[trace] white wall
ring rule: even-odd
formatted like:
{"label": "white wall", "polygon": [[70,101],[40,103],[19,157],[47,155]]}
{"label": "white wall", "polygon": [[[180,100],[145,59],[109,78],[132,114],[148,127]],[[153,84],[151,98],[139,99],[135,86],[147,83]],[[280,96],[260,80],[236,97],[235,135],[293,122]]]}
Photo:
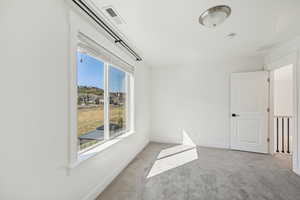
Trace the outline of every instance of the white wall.
{"label": "white wall", "polygon": [[293,114],[293,65],[288,65],[286,66],[282,66],[281,68],[274,70],[274,115],[287,116],[292,116]]}
{"label": "white wall", "polygon": [[0,155],[1,159],[0,170],[0,200],[38,200],[42,199],[47,200],[77,200],[93,197],[95,191],[100,192],[103,186],[109,182],[149,141],[149,69],[141,64],[137,68],[135,83],[136,103],[136,133],[83,163],[68,174],[67,170],[69,155],[68,99],[69,35],[69,23],[68,8],[62,0],[29,0],[25,1],[9,0],[1,0],[0,5],[0,20],[1,34],[0,41],[1,45],[0,50],[1,63],[0,72],[0,85],[1,97],[0,110],[1,136]]}
{"label": "white wall", "polygon": [[201,63],[201,62],[169,67],[157,68],[152,68],[152,72],[151,76],[152,82],[152,125],[151,140],[161,142],[166,142],[181,143],[183,131],[192,139],[195,144],[206,146],[228,148],[230,139],[230,75],[232,72],[253,71],[261,70],[263,66],[263,60],[260,56],[252,58],[238,59],[232,62],[212,63]]}

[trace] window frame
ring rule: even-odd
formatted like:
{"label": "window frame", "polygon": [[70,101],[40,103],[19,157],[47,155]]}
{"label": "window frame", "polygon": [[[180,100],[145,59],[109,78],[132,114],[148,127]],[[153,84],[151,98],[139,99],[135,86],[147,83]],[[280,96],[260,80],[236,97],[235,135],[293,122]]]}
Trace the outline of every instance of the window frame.
{"label": "window frame", "polygon": [[[92,55],[88,53],[87,54],[87,55],[101,62],[103,62],[104,71],[103,75],[104,81],[104,89],[103,87],[104,93],[104,115],[103,113],[104,121],[104,139],[101,141],[96,141],[98,142],[84,149],[80,150],[77,145],[77,153],[79,157],[81,153],[82,154],[96,147],[97,146],[102,144],[106,142],[107,141],[105,137],[106,128],[105,127],[106,121],[105,123],[106,118],[106,114],[105,105],[107,104],[106,100],[106,92],[107,94],[106,87],[106,68],[106,64],[105,60],[102,59]],[[76,130],[77,142],[78,144],[78,121],[76,121]],[[76,76],[78,78],[78,69],[77,56],[76,58],[76,67],[75,72],[76,70]],[[78,109],[76,105],[76,119],[78,119]],[[78,82],[77,78],[76,77],[76,84],[76,89],[78,86]],[[78,90],[76,94],[76,100],[78,97]],[[76,56],[78,52],[78,48],[76,51]]]}
{"label": "window frame", "polygon": [[[68,169],[72,169],[76,167],[84,161],[104,151],[110,147],[135,133],[134,116],[135,111],[134,102],[134,63],[132,59],[113,42],[109,40],[91,24],[82,19],[77,13],[70,11],[70,40],[69,44],[70,50],[70,57],[68,70],[69,74],[68,78],[69,84],[68,91],[69,89],[68,98],[69,103],[68,110],[68,123],[69,153]],[[96,44],[100,44],[111,53],[122,61],[133,67],[133,71],[127,71],[127,66],[121,67],[109,62],[103,58],[88,54],[89,55],[104,62],[104,74],[105,78],[104,89],[104,112],[106,116],[104,116],[105,124],[109,124],[109,117],[108,112],[109,106],[109,102],[107,103],[109,97],[108,88],[108,69],[109,65],[119,69],[125,72],[127,79],[126,83],[127,87],[127,95],[126,107],[127,113],[126,117],[128,121],[127,123],[128,129],[121,134],[114,138],[97,142],[97,143],[80,151],[78,148],[77,125],[77,54],[79,39],[79,33],[83,34],[94,40]],[[109,130],[107,126],[105,129],[107,133],[104,134],[109,135]]]}
{"label": "window frame", "polygon": [[[125,106],[126,112],[126,130],[121,131],[117,136],[111,138],[109,139],[113,139],[121,135],[127,133],[125,132],[130,132],[132,128],[131,123],[130,107],[129,106],[131,101],[130,92],[131,88],[130,87],[130,76],[134,76],[128,72],[127,72],[120,67],[115,65],[108,62],[107,61],[108,66],[107,71],[108,71],[108,75],[107,76],[109,77],[109,68],[112,67],[117,69],[125,73],[126,77],[125,78],[125,90],[127,95],[126,96],[126,102]],[[107,98],[108,100],[110,98],[109,93],[109,79],[108,77],[107,79],[108,83]],[[108,104],[108,122],[109,120],[110,115],[109,110],[109,102]]]}
{"label": "window frame", "polygon": [[[131,120],[130,109],[129,105],[131,100],[129,93],[130,89],[130,76],[132,76],[132,74],[126,71],[120,67],[113,64],[101,58],[88,53],[85,53],[89,56],[99,61],[104,63],[104,89],[103,87],[104,93],[104,139],[84,149],[80,150],[79,146],[77,151],[79,156],[84,153],[91,150],[92,149],[107,142],[131,131]],[[125,84],[126,102],[125,106],[126,118],[126,130],[122,130],[118,135],[114,137],[110,137],[110,131],[109,127],[110,123],[110,100],[109,81],[110,83],[109,71],[111,67],[115,68],[125,73]],[[76,76],[78,76],[78,64],[76,61]],[[78,118],[78,110],[76,110],[76,115]],[[78,86],[78,79],[76,82],[76,86]],[[76,129],[76,136],[78,132],[78,129]],[[78,96],[78,94],[77,93],[76,96],[76,100]],[[78,122],[77,121],[76,126],[77,127],[78,126]],[[78,49],[77,52],[75,53],[78,53]]]}

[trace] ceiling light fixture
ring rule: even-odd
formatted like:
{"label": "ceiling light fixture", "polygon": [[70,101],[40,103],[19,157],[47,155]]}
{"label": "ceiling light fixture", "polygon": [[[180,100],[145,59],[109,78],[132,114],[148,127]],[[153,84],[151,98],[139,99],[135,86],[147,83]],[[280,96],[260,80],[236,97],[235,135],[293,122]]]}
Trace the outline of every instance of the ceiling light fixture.
{"label": "ceiling light fixture", "polygon": [[220,5],[218,6],[217,6],[210,8],[201,14],[199,18],[199,23],[203,25],[204,26],[211,28],[215,27],[220,24],[224,22],[230,15],[231,13],[231,8],[228,6],[224,5]]}

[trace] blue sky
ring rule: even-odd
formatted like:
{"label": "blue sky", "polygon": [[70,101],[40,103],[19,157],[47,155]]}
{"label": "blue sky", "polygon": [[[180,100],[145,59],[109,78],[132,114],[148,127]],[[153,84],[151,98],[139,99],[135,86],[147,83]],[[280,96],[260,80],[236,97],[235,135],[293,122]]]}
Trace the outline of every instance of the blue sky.
{"label": "blue sky", "polygon": [[[104,63],[88,55],[78,52],[77,55],[77,59],[78,81],[78,85],[83,86],[91,86],[100,88],[104,89]],[[124,85],[125,87],[124,81],[125,83],[125,73],[115,68],[111,67],[110,66],[109,74],[110,78],[109,79],[109,87],[111,92],[124,92],[125,90]]]}

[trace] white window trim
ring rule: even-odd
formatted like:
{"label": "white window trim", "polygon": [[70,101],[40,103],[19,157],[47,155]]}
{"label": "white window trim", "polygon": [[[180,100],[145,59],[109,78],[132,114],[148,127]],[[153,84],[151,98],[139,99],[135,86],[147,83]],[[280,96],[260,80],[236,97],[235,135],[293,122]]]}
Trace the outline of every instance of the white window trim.
{"label": "white window trim", "polygon": [[[70,104],[69,111],[69,160],[68,169],[72,169],[78,166],[84,161],[97,155],[117,143],[120,142],[135,133],[134,118],[134,73],[130,73],[126,72],[127,82],[126,86],[129,87],[127,91],[128,99],[126,103],[128,122],[127,121],[128,130],[113,139],[105,140],[89,147],[79,153],[78,149],[77,126],[77,62],[78,34],[82,33],[89,36],[99,44],[103,44],[107,48],[113,51],[114,54],[129,62],[131,58],[128,56],[112,42],[105,37],[90,24],[85,21],[79,16],[71,10],[70,13],[70,50],[69,87],[69,100]],[[104,87],[105,85],[104,105],[105,121],[104,126],[108,126],[109,118],[109,110],[108,73],[110,63],[102,59],[99,59],[105,63],[104,68],[105,80]],[[108,138],[109,131],[109,127],[105,127],[104,137]],[[123,71],[125,70],[113,64],[110,65]]]}

